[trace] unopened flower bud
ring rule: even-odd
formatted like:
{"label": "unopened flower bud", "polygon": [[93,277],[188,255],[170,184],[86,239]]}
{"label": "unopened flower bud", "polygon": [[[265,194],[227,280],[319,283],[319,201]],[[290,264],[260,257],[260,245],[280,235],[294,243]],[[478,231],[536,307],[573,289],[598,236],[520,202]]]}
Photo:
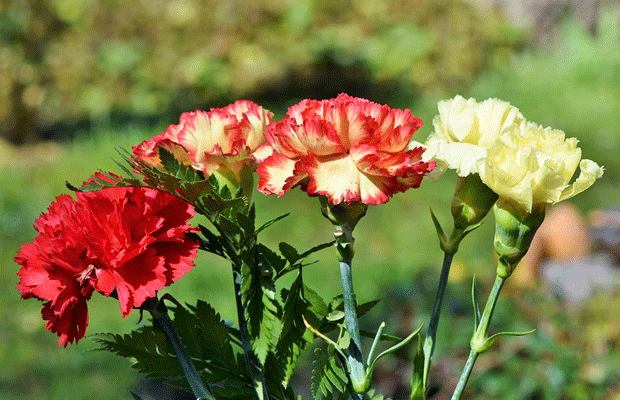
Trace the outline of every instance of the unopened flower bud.
{"label": "unopened flower bud", "polygon": [[520,260],[525,256],[529,248],[535,233],[544,220],[545,212],[544,208],[535,210],[531,213],[527,212],[520,207],[500,198],[493,208],[496,222],[496,229],[494,242],[494,246],[499,258],[497,270],[497,275],[503,278],[507,278],[510,276]]}
{"label": "unopened flower bud", "polygon": [[479,223],[490,210],[493,205],[498,199],[498,195],[485,185],[481,180],[478,174],[471,174],[465,177],[459,177],[452,202],[451,211],[454,218],[454,226],[459,229],[464,229],[472,225]]}

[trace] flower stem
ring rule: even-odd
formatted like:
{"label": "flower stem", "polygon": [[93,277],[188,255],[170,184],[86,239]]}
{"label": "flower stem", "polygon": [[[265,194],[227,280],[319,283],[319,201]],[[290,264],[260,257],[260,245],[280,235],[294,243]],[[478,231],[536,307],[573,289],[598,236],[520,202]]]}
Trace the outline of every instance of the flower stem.
{"label": "flower stem", "polygon": [[454,254],[446,252],[444,254],[444,258],[439,281],[435,300],[424,345],[424,350],[425,356],[423,381],[426,388],[428,384],[428,376],[432,359],[432,357],[436,343],[436,337],[442,306],[444,296],[452,261]]}
{"label": "flower stem", "polygon": [[479,323],[475,330],[471,340],[471,351],[454,393],[451,400],[459,400],[469,379],[474,364],[479,354],[487,350],[490,345],[488,339],[488,335],[490,323],[500,292],[506,279],[497,275],[495,281],[490,293]]}
{"label": "flower stem", "polygon": [[456,400],[460,399],[463,392],[467,383],[472,370],[479,353],[472,349],[467,360],[460,378],[458,382],[452,397],[451,400]]}
{"label": "flower stem", "polygon": [[256,358],[252,349],[245,313],[242,302],[241,291],[241,274],[240,267],[233,266],[233,276],[235,297],[239,328],[245,362],[253,382],[255,390],[259,398],[259,399],[268,400],[269,397],[262,370],[262,367]]}
{"label": "flower stem", "polygon": [[351,342],[348,353],[348,359],[351,370],[351,378],[354,392],[363,391],[366,375],[364,370],[363,359],[361,348],[361,336],[360,338],[358,319],[356,309],[356,302],[353,287],[351,265],[351,260],[340,261],[340,269],[343,289],[345,321],[349,334],[351,338]]}
{"label": "flower stem", "polygon": [[215,400],[215,399],[200,378],[176,330],[172,321],[166,312],[159,312],[151,311],[154,318],[172,346],[174,351],[188,381],[193,394],[197,397],[197,400],[205,399],[210,400]]}

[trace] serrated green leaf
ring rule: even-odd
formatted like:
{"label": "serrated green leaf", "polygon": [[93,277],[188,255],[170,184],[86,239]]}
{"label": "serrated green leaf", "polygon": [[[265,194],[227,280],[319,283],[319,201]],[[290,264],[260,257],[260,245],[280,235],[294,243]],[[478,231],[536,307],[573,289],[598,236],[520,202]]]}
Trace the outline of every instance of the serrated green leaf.
{"label": "serrated green leaf", "polygon": [[254,231],[255,227],[254,224],[254,220],[249,216],[241,212],[236,214],[236,219],[239,225],[246,237],[250,236],[254,237]]}
{"label": "serrated green leaf", "polygon": [[345,393],[349,382],[349,378],[341,365],[337,361],[334,345],[329,344],[327,355],[319,348],[315,349],[315,359],[313,363],[313,367],[311,383],[311,388],[314,400],[332,399],[334,393],[338,392]]}
{"label": "serrated green leaf", "polygon": [[210,189],[208,182],[204,180],[200,181],[194,182],[183,182],[180,186],[180,190],[184,193],[188,200],[193,203],[199,196],[203,194]]}
{"label": "serrated green leaf", "polygon": [[274,348],[275,344],[276,327],[279,323],[277,315],[279,312],[275,292],[275,286],[270,277],[261,275],[259,266],[256,263],[256,254],[252,254],[251,257],[244,262],[241,268],[242,283],[241,285],[242,299],[248,324],[248,330],[251,336],[253,349],[260,363],[264,364],[266,358],[269,352]]}
{"label": "serrated green leaf", "polygon": [[241,231],[238,225],[233,222],[221,214],[217,220],[217,224],[220,226],[220,231],[226,238],[230,243],[239,244],[241,237]]}
{"label": "serrated green leaf", "polygon": [[344,299],[342,294],[335,296],[329,304],[328,307],[330,312],[332,311],[339,310],[343,310]]}
{"label": "serrated green leaf", "polygon": [[[313,313],[315,317],[322,319],[328,312],[328,307],[325,303],[322,297],[316,292],[306,285],[304,283],[303,288],[303,295],[304,299],[308,302],[308,307]],[[307,320],[312,323],[310,319]]]}
{"label": "serrated green leaf", "polygon": [[132,367],[143,373],[148,377],[168,377],[181,376],[183,373],[181,366],[175,356],[172,348],[169,344],[164,334],[158,330],[153,329],[153,327],[147,326],[125,335],[105,334],[97,335],[93,340],[100,345],[100,349],[109,351],[119,356],[136,359]]}
{"label": "serrated green leaf", "polygon": [[363,316],[364,315],[378,304],[380,300],[374,300],[362,304],[357,306],[357,312],[358,318]]}
{"label": "serrated green leaf", "polygon": [[[254,391],[244,363],[232,349],[229,342],[228,328],[211,306],[200,300],[196,306],[190,306],[187,310],[181,307],[174,308],[175,319],[174,324],[187,351],[203,380],[212,384],[216,398],[229,400],[251,398]],[[182,369],[172,350],[164,334],[157,329],[147,326],[133,332],[129,335],[100,335],[95,340],[105,349],[122,356],[134,358],[136,363],[132,366],[149,376],[169,378],[183,376]],[[183,378],[169,383],[187,389],[187,383]]]}
{"label": "serrated green leaf", "polygon": [[257,249],[260,255],[262,255],[265,261],[269,263],[270,267],[276,272],[276,274],[283,270],[286,265],[287,265],[287,261],[283,258],[278,255],[267,247],[261,244],[257,244]]}
{"label": "serrated green leaf", "polygon": [[346,330],[344,330],[341,336],[338,338],[337,343],[339,347],[343,349],[347,349],[350,345],[351,341],[350,333]]}
{"label": "serrated green leaf", "polygon": [[319,295],[303,284],[302,275],[298,274],[290,289],[282,289],[281,294],[284,304],[282,309],[281,328],[276,347],[275,363],[271,369],[276,374],[282,374],[281,379],[286,385],[292,374],[300,353],[306,345],[314,340],[314,336],[306,327],[303,320],[304,316],[308,320],[318,325],[323,318],[327,308]]}
{"label": "serrated green leaf", "polygon": [[199,228],[203,237],[203,239],[196,234],[200,243],[200,249],[204,250],[222,257],[230,259],[231,256],[227,246],[227,243],[222,240],[220,236],[216,235],[207,228],[205,226],[199,225]]}
{"label": "serrated green leaf", "polygon": [[279,243],[279,249],[281,253],[287,260],[290,264],[295,264],[300,258],[300,257],[296,249],[292,246],[284,242],[280,242],[282,243]]}
{"label": "serrated green leaf", "polygon": [[181,307],[174,308],[175,323],[179,328],[179,333],[186,347],[190,348],[190,343],[194,345],[197,353],[204,358],[212,359],[208,354],[213,354],[224,363],[234,363],[234,357],[229,339],[229,330],[220,316],[209,303],[199,300],[195,306],[188,305],[188,310]]}
{"label": "serrated green leaf", "polygon": [[316,348],[314,352],[316,357],[313,362],[313,366],[311,382],[311,390],[314,400],[322,400],[327,398],[332,392],[326,389],[331,387],[328,379],[323,372],[329,367],[329,361],[320,348]]}

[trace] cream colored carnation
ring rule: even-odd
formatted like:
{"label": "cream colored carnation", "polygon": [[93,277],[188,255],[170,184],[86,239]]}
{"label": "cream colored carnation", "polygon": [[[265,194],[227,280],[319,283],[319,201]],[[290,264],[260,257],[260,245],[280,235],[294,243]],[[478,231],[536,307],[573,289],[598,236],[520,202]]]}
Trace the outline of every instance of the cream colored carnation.
{"label": "cream colored carnation", "polygon": [[485,157],[488,148],[508,129],[512,126],[523,122],[524,118],[517,108],[513,107],[507,102],[492,98],[479,103],[474,98],[466,99],[457,95],[454,99],[440,101],[438,104],[439,114],[433,119],[434,131],[425,142],[428,149],[426,157],[434,156],[435,160],[446,163],[448,168],[455,169],[459,176],[465,176],[478,172],[477,165],[478,160]]}
{"label": "cream colored carnation", "polygon": [[[521,207],[526,211],[539,210],[548,204],[553,204],[572,197],[590,187],[594,181],[602,176],[604,169],[591,160],[581,160],[581,149],[577,147],[577,138],[565,138],[564,132],[549,128],[544,128],[532,123],[524,123],[519,126],[513,126],[489,148],[487,156],[476,163],[482,181],[503,199]],[[579,176],[573,183],[569,184],[579,164],[581,172]]]}

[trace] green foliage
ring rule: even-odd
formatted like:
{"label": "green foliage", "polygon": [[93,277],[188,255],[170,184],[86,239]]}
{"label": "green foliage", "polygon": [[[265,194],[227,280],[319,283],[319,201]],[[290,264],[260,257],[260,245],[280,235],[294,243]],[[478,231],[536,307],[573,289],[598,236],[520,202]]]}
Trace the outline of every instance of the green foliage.
{"label": "green foliage", "polygon": [[291,286],[290,290],[282,289],[281,296],[284,303],[281,315],[281,328],[275,346],[276,351],[272,361],[266,365],[268,375],[275,376],[286,386],[292,375],[301,352],[305,346],[314,340],[314,336],[305,326],[304,319],[309,320],[311,325],[319,323],[327,312],[327,307],[320,296],[308,287],[303,284],[301,272]]}
{"label": "green foliage", "polygon": [[334,344],[329,344],[327,350],[327,354],[319,348],[315,348],[315,360],[313,363],[313,368],[312,383],[311,387],[314,400],[332,399],[334,393],[340,392],[342,394],[346,394],[349,383],[349,378],[345,370],[344,360],[338,359]]}
{"label": "green foliage", "polygon": [[[242,399],[252,395],[254,390],[244,363],[237,350],[233,349],[230,337],[234,335],[210,305],[200,300],[195,306],[174,308],[174,325],[203,380],[207,382],[217,398],[228,399]],[[171,346],[164,335],[160,330],[150,326],[144,326],[126,335],[101,334],[96,336],[95,340],[103,350],[110,351],[120,356],[134,359],[133,367],[147,376],[169,378],[169,382],[184,388],[189,387],[183,377],[183,372]]]}
{"label": "green foliage", "polygon": [[264,364],[266,358],[269,352],[273,350],[279,305],[276,299],[275,284],[268,275],[263,275],[260,268],[257,268],[256,263],[244,263],[242,267],[242,284],[241,288],[242,298],[250,335],[253,339],[252,345],[253,349],[261,364]]}

